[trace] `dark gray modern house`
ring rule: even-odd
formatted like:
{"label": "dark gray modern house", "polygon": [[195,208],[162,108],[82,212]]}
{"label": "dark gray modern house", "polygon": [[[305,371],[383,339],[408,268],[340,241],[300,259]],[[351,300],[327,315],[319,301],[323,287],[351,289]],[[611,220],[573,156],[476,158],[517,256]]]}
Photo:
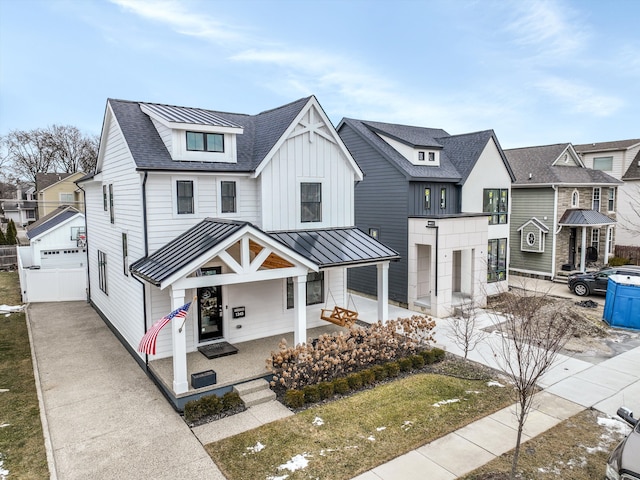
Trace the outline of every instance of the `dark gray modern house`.
{"label": "dark gray modern house", "polygon": [[[389,298],[410,309],[440,317],[451,315],[455,306],[471,299],[479,305],[486,303],[486,296],[506,288],[509,250],[510,190],[514,177],[494,132],[490,130],[460,135],[450,135],[444,130],[345,118],[338,125],[338,133],[363,172],[365,178],[355,185],[355,222],[358,227],[392,248],[401,255],[401,260],[389,266]],[[355,291],[374,296],[376,285],[364,268],[349,273],[348,286]]]}

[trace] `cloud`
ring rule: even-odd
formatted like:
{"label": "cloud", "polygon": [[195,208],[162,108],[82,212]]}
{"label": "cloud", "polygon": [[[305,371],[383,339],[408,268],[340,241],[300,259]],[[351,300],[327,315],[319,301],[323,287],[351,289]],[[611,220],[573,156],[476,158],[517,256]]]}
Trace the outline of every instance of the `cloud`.
{"label": "cloud", "polygon": [[600,94],[593,88],[585,85],[555,77],[549,77],[538,82],[536,85],[542,91],[556,98],[563,103],[569,106],[570,110],[577,113],[582,113],[597,116],[610,116],[623,107],[624,102],[620,98],[613,96]]}

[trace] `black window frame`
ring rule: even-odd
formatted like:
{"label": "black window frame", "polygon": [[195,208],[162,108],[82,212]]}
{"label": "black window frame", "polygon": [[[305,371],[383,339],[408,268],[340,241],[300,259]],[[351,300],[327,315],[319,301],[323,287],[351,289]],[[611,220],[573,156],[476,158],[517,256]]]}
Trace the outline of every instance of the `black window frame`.
{"label": "black window frame", "polygon": [[108,200],[107,185],[103,185],[102,187],[103,191],[103,211],[106,212],[108,211]]}
{"label": "black window frame", "polygon": [[[235,181],[220,181],[221,205],[221,213],[237,213],[237,187]],[[225,187],[232,187],[232,195],[229,195],[228,192],[225,192]],[[228,205],[230,201],[231,205]]]}
{"label": "black window frame", "polygon": [[[176,211],[178,215],[193,215],[195,212],[194,189],[194,180],[176,180]],[[181,195],[181,185],[187,185],[188,183],[190,186],[190,196],[186,195]],[[184,206],[181,202],[181,200],[185,200],[190,198],[190,208],[184,211],[182,210]]]}
{"label": "black window frame", "polygon": [[[306,306],[324,303],[325,294],[324,289],[324,272],[311,272],[307,274],[306,291]],[[295,308],[295,298],[293,277],[288,277],[286,280],[286,292],[287,296],[286,300],[287,304],[287,309],[291,309]],[[310,297],[314,292],[310,290],[310,286],[319,286],[320,298],[312,299],[310,302]]]}
{"label": "black window frame", "polygon": [[509,189],[494,188],[490,189],[483,189],[483,213],[490,213],[489,221],[489,225],[505,224],[508,223],[508,213]]}
{"label": "black window frame", "polygon": [[506,280],[507,266],[507,256],[508,252],[507,247],[507,238],[489,239],[488,241],[487,252],[487,283],[493,283]]}
{"label": "black window frame", "polygon": [[[213,153],[224,153],[225,147],[224,134],[220,133],[210,132],[204,132],[186,131],[185,137],[186,143],[186,147],[187,151],[191,151]],[[201,137],[202,148],[189,148],[189,139],[190,135],[196,136],[197,135]],[[221,139],[221,149],[209,149],[210,140],[209,136]]]}
{"label": "black window frame", "polygon": [[447,190],[445,187],[441,187],[440,192],[440,209],[446,209],[447,198],[446,197]]}
{"label": "black window frame", "polygon": [[123,269],[123,273],[125,276],[129,276],[128,253],[128,236],[126,232],[122,232],[122,247]]}
{"label": "black window frame", "polygon": [[429,187],[425,187],[424,190],[424,207],[427,211],[431,209],[431,188]]}
{"label": "black window frame", "polygon": [[107,253],[100,250],[97,250],[98,260],[98,267],[99,287],[102,292],[108,295],[107,272]]}
{"label": "black window frame", "polygon": [[[313,223],[322,222],[322,182],[301,182],[300,187],[301,223]],[[305,192],[305,188],[317,187],[317,192]],[[313,196],[313,197],[317,196],[317,200],[309,200]]]}
{"label": "black window frame", "polygon": [[114,193],[113,184],[109,184],[109,207],[110,223],[113,224],[115,223],[114,199]]}

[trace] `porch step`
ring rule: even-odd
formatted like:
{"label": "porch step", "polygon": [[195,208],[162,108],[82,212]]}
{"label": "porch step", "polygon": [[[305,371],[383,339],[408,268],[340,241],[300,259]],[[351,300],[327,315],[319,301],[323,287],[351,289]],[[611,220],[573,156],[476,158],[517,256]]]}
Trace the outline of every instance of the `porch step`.
{"label": "porch step", "polygon": [[249,407],[277,399],[276,398],[276,394],[270,389],[267,381],[263,379],[260,379],[236,385],[233,388],[240,396],[247,408]]}

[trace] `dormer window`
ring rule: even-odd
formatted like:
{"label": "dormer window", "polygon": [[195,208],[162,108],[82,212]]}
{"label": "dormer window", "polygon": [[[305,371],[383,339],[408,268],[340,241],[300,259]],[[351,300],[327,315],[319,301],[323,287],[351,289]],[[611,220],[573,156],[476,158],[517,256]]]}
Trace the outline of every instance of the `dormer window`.
{"label": "dormer window", "polygon": [[430,162],[434,162],[435,160],[435,152],[428,152],[428,161]]}
{"label": "dormer window", "polygon": [[425,152],[423,151],[419,151],[418,154],[418,160],[421,161],[425,161]]}
{"label": "dormer window", "polygon": [[220,152],[224,152],[224,134],[214,133],[192,132],[186,131],[187,151]]}

